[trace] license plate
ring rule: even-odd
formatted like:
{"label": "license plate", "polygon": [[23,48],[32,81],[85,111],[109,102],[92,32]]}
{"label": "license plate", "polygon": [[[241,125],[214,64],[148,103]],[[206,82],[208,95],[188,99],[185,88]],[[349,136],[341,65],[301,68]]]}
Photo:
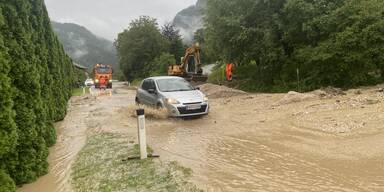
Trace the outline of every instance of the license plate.
{"label": "license plate", "polygon": [[195,104],[197,105],[189,105],[187,106],[187,110],[192,110],[201,109],[201,105],[199,104]]}

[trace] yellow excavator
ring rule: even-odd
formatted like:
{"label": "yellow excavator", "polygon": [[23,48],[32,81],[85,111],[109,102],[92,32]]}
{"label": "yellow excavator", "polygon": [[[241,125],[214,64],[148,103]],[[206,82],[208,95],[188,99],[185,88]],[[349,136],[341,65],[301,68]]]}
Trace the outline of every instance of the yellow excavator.
{"label": "yellow excavator", "polygon": [[188,48],[185,53],[184,57],[181,58],[181,62],[182,63],[169,66],[168,71],[168,75],[171,76],[177,76],[182,77],[189,81],[196,82],[206,82],[208,78],[208,76],[203,74],[203,70],[201,64],[201,51],[199,43],[195,43],[193,46]]}

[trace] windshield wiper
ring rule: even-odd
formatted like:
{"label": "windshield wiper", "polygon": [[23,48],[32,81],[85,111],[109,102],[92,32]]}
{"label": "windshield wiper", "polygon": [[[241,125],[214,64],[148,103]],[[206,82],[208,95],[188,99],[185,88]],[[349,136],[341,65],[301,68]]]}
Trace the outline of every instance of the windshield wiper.
{"label": "windshield wiper", "polygon": [[191,91],[191,89],[177,89],[179,90],[174,90],[177,91]]}
{"label": "windshield wiper", "polygon": [[172,92],[185,91],[191,91],[191,89],[178,89],[174,90],[167,90],[162,92]]}

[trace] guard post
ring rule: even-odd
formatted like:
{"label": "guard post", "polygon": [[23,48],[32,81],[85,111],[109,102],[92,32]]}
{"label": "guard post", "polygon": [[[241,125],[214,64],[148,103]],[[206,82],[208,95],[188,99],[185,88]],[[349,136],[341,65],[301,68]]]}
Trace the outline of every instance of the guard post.
{"label": "guard post", "polygon": [[139,141],[140,155],[140,159],[146,159],[148,158],[147,149],[146,137],[145,120],[145,113],[144,109],[140,109],[136,110],[138,121],[138,133]]}
{"label": "guard post", "polygon": [[82,85],[83,97],[86,93],[86,88],[83,86]]}

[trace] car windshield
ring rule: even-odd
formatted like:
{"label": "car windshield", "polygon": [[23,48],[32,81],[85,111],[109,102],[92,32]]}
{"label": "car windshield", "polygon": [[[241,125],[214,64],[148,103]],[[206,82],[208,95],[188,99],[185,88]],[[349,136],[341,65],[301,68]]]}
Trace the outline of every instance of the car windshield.
{"label": "car windshield", "polygon": [[194,90],[194,87],[188,83],[188,82],[183,79],[176,79],[172,78],[170,79],[163,79],[157,80],[157,84],[160,91],[163,92],[167,92],[184,91],[189,91]]}
{"label": "car windshield", "polygon": [[109,67],[101,67],[97,69],[97,72],[100,74],[107,74],[111,72],[109,71],[111,71]]}

